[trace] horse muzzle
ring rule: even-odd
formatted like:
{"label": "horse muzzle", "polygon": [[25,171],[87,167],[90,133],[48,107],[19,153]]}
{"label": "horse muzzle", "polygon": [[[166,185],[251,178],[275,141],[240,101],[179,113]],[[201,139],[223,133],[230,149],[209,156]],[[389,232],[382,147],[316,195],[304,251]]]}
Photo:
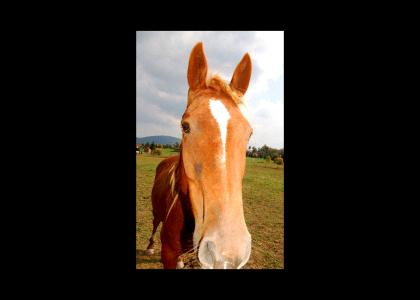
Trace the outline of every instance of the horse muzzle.
{"label": "horse muzzle", "polygon": [[247,262],[250,256],[251,248],[251,240],[250,235],[248,239],[248,237],[239,243],[235,244],[235,247],[231,247],[227,248],[222,246],[223,244],[215,240],[209,239],[203,239],[200,245],[198,255],[199,260],[202,268],[205,269],[239,269],[244,266]]}

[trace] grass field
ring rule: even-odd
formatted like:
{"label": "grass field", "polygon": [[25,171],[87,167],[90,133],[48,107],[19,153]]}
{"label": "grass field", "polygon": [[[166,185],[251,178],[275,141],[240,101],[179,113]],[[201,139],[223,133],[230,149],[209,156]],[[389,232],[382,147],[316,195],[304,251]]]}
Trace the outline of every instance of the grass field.
{"label": "grass field", "polygon": [[[284,194],[284,167],[262,159],[252,158],[247,158],[245,175],[243,185],[243,195],[245,219],[252,238],[252,250],[250,259],[243,269],[274,269],[284,268],[283,248],[284,242],[283,212]],[[169,149],[164,149],[162,156],[153,156],[146,154],[137,155],[136,162],[137,173],[136,184],[136,207],[137,211],[136,218],[136,269],[158,269],[163,268],[160,258],[160,224],[156,237],[155,255],[151,256],[144,255],[152,229],[152,218],[151,193],[156,167],[160,161],[169,156],[179,154]]]}

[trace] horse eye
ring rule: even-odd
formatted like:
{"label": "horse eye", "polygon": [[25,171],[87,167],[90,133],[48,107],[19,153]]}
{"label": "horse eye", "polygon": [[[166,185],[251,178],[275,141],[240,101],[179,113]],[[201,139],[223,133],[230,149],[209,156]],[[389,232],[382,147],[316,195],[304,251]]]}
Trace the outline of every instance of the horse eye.
{"label": "horse eye", "polygon": [[182,129],[184,133],[190,133],[190,127],[189,123],[185,122],[182,122],[181,125]]}

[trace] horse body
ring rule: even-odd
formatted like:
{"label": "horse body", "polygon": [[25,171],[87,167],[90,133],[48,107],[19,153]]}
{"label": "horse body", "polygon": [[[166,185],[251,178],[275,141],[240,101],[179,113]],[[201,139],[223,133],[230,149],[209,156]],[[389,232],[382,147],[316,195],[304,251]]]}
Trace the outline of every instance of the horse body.
{"label": "horse body", "polygon": [[207,64],[201,42],[194,47],[191,53],[188,70],[188,80],[189,86],[187,106],[181,121],[183,135],[179,156],[171,157],[164,160],[157,167],[152,194],[153,216],[153,230],[148,249],[149,253],[153,253],[154,235],[159,224],[163,222],[161,233],[162,250],[161,257],[165,268],[175,268],[183,265],[179,258],[183,253],[194,250],[202,268],[241,268],[249,259],[251,248],[251,237],[247,229],[244,217],[242,199],[242,180],[244,175],[246,148],[252,129],[244,112],[244,102],[242,98],[247,89],[251,73],[251,61],[247,53],[235,69],[231,82],[227,84],[216,75],[207,80]]}
{"label": "horse body", "polygon": [[192,249],[192,237],[194,230],[194,217],[192,213],[185,177],[183,174],[182,163],[179,155],[164,159],[157,167],[152,193],[153,221],[153,231],[150,239],[148,248],[149,254],[153,254],[154,239],[154,235],[159,224],[163,222],[161,231],[162,253],[162,261],[165,268],[173,268],[177,267],[178,257],[182,254]]}

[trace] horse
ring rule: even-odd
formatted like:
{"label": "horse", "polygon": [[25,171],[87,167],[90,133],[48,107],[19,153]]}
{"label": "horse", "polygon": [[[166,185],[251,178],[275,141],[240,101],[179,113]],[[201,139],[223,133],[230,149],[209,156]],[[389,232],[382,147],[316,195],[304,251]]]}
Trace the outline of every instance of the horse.
{"label": "horse", "polygon": [[240,269],[248,262],[251,252],[251,236],[245,223],[242,195],[242,182],[245,170],[247,144],[253,132],[248,116],[246,103],[243,97],[248,88],[251,76],[252,66],[249,54],[245,54],[235,69],[230,83],[226,83],[219,75],[208,75],[207,60],[204,53],[203,42],[195,45],[190,54],[187,76],[189,86],[187,104],[181,120],[182,138],[179,155],[168,158],[160,162],[156,169],[152,195],[153,229],[146,252],[149,256],[154,253],[154,236],[160,223],[163,223],[160,234],[161,242],[161,260],[165,269],[184,268],[182,257],[185,253],[193,253],[202,269]]}

